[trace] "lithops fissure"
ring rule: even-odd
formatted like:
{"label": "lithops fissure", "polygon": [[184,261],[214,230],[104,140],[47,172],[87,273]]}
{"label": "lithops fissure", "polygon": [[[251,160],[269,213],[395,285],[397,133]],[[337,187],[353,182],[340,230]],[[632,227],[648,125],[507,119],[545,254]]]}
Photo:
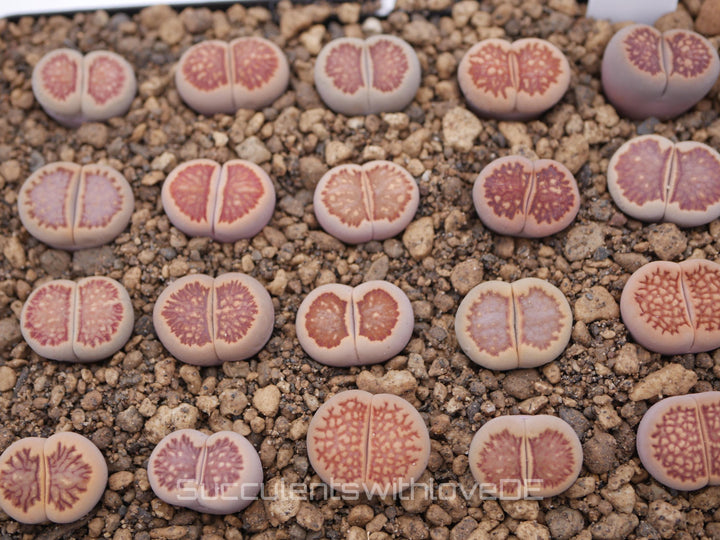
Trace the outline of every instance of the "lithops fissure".
{"label": "lithops fissure", "polygon": [[350,116],[400,111],[410,104],[418,90],[421,78],[421,69],[416,53],[408,43],[398,37],[387,35],[377,35],[364,40],[347,37],[336,39],[330,42],[321,50],[315,63],[314,77],[316,89],[326,105],[338,113]]}
{"label": "lithops fissure", "polygon": [[430,442],[428,430],[421,416],[413,406],[402,398],[389,394],[373,394],[360,390],[349,390],[337,394],[324,403],[316,412],[309,425],[307,435],[307,450],[311,465],[320,478],[335,489],[344,493],[365,493],[368,497],[394,495],[411,486],[423,473],[427,465],[430,452]]}
{"label": "lithops fissure", "polygon": [[695,394],[676,396],[663,399],[648,409],[638,426],[636,443],[638,454],[644,467],[659,482],[671,488],[687,491],[703,488],[708,485],[720,485],[720,392],[713,391]]}
{"label": "lithops fissure", "polygon": [[632,274],[622,292],[620,304],[622,320],[636,341],[649,350],[669,355],[702,352],[720,348],[720,265],[703,259],[691,259],[678,263],[657,261],[646,264]]}
{"label": "lithops fissure", "polygon": [[570,425],[558,418],[548,415],[524,416],[526,415],[496,417],[483,425],[474,436],[469,449],[468,456],[471,471],[482,491],[500,499],[508,499],[548,497],[562,493],[576,481],[582,467],[583,455],[581,443]]}
{"label": "lithops fissure", "polygon": [[526,120],[539,115],[557,103],[567,91],[570,81],[570,68],[566,57],[556,46],[545,40],[534,38],[521,39],[511,43],[501,39],[492,38],[480,42],[471,47],[463,57],[458,68],[458,83],[465,97],[472,108],[483,115],[506,120]]}
{"label": "lithops fissure", "polygon": [[312,358],[321,363],[334,366],[346,366],[372,364],[385,361],[397,354],[406,346],[412,334],[414,323],[414,317],[411,304],[404,292],[396,286],[386,281],[378,280],[364,283],[354,288],[339,284],[329,284],[316,288],[303,300],[296,317],[296,333],[301,346]]}
{"label": "lithops fissure", "polygon": [[471,290],[462,301],[456,313],[455,330],[459,345],[471,360],[488,369],[501,370],[534,367],[550,362],[561,354],[569,342],[572,328],[572,313],[569,303],[561,291],[547,281],[536,278],[525,278],[511,283],[495,281],[481,283]]}
{"label": "lithops fissure", "polygon": [[720,75],[720,61],[715,45],[699,34],[685,29],[674,29],[662,33],[653,27],[646,25],[630,25],[617,32],[607,44],[602,62],[602,85],[607,98],[623,115],[633,119],[641,119],[653,116],[663,119],[673,118],[691,108],[708,93]]}
{"label": "lithops fissure", "polygon": [[703,225],[720,217],[720,154],[710,146],[692,141],[674,143],[666,138],[655,135],[646,135],[630,139],[618,149],[609,162],[607,176],[608,191],[619,208],[631,217],[645,221],[666,221],[687,227]]}

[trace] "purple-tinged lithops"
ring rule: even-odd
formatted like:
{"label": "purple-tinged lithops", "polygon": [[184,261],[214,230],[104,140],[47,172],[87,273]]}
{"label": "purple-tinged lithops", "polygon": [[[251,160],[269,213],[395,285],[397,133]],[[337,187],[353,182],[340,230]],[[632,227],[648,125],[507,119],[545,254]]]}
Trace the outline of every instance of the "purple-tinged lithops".
{"label": "purple-tinged lithops", "polygon": [[460,62],[458,69],[458,83],[465,97],[472,108],[483,115],[495,118],[511,120],[524,120],[538,116],[558,102],[568,89],[570,81],[570,68],[566,57],[556,46],[545,40],[534,38],[521,39],[511,43],[501,39],[493,38],[479,42],[469,49]]}
{"label": "purple-tinged lithops", "polygon": [[619,148],[609,162],[607,176],[608,191],[619,208],[631,217],[645,221],[668,221],[681,226],[690,227],[706,224],[720,217],[720,154],[709,146],[698,142],[688,141],[675,143],[659,135],[646,135],[633,138]]}
{"label": "purple-tinged lithops", "polygon": [[316,89],[326,105],[336,112],[349,116],[401,111],[413,100],[420,84],[421,70],[418,58],[412,47],[402,39],[389,35],[376,35],[365,40],[347,37],[336,39],[330,42],[320,51],[315,64],[314,76]]}
{"label": "purple-tinged lithops", "polygon": [[57,523],[68,523],[76,521],[88,514],[100,499],[105,489],[108,476],[107,465],[101,453],[93,443],[81,435],[70,432],[61,432],[47,438],[31,437],[22,439],[10,445],[0,456],[0,509],[12,518],[22,523],[33,524],[49,521]]}
{"label": "purple-tinged lithops", "polygon": [[647,410],[638,426],[636,444],[639,457],[646,470],[659,482],[671,488],[686,491],[699,489],[709,485],[720,485],[720,392],[712,391],[702,393],[669,397],[658,402]]}
{"label": "purple-tinged lithops", "polygon": [[222,165],[214,161],[206,159],[196,159],[181,164],[170,172],[163,185],[161,197],[164,209],[170,220],[178,229],[191,236],[207,236],[221,242],[232,242],[256,235],[271,219],[275,205],[275,191],[271,180],[265,171],[254,163],[244,160],[231,160]]}
{"label": "purple-tinged lithops", "polygon": [[570,171],[559,162],[547,159],[533,161],[520,156],[507,156],[493,161],[482,170],[475,182],[473,189],[473,199],[476,211],[485,225],[496,232],[506,235],[536,238],[548,236],[562,230],[573,221],[579,211],[580,197],[576,180]]}
{"label": "purple-tinged lithops", "polygon": [[574,483],[580,472],[583,460],[583,451],[578,437],[569,424],[556,417],[548,415],[519,415],[497,417],[484,424],[473,437],[468,454],[470,469],[482,492],[501,499],[536,498],[550,497],[562,493]]}
{"label": "purple-tinged lithops", "polygon": [[209,435],[193,429],[183,429],[169,434],[160,441],[151,454],[148,463],[148,479],[156,496],[170,504],[189,508],[200,512],[212,514],[230,514],[242,510],[256,498],[262,486],[263,478],[262,466],[258,453],[250,442],[240,434],[230,431],[222,431]]}
{"label": "purple-tinged lithops", "polygon": [[572,312],[568,301],[559,289],[548,282],[537,278],[525,278],[511,283],[496,281],[484,282],[473,288],[462,301],[456,313],[455,328],[458,343],[471,360],[488,369],[501,370],[535,367],[550,362],[561,354],[569,342],[572,328]]}
{"label": "purple-tinged lithops", "polygon": [[620,307],[623,322],[636,341],[649,350],[668,355],[704,352],[720,347],[720,264],[701,259],[691,259],[679,263],[657,261],[646,264],[633,273],[626,283],[621,296]]}
{"label": "purple-tinged lithops", "polygon": [[632,119],[642,119],[653,116],[663,119],[673,118],[691,108],[708,93],[720,75],[720,61],[715,47],[706,38],[690,30],[676,29],[662,33],[651,26],[638,24],[626,27],[615,34],[606,46],[602,64],[602,84],[606,96],[620,113]]}
{"label": "purple-tinged lithops", "polygon": [[94,51],[84,56],[76,50],[62,48],[54,50],[44,55],[32,71],[32,87],[35,97],[47,114],[63,125],[76,127],[85,121],[100,121],[125,114],[133,101],[137,87],[135,75],[131,65],[120,55],[107,51]]}
{"label": "purple-tinged lithops", "polygon": [[366,282],[354,288],[339,284],[327,284],[314,289],[303,301],[298,310],[296,318],[296,332],[299,343],[308,355],[320,363],[333,366],[347,366],[372,364],[385,361],[397,354],[406,346],[412,334],[414,323],[414,317],[410,301],[401,289],[389,282],[379,280]]}
{"label": "purple-tinged lithops", "polygon": [[153,320],[156,334],[167,350],[179,360],[191,364],[204,366],[217,365],[230,361],[244,360],[253,356],[262,349],[272,333],[274,322],[274,310],[269,293],[256,279],[241,273],[227,273],[214,278],[206,275],[198,274],[183,277],[173,282],[164,289],[156,301],[153,312]]}
{"label": "purple-tinged lithops", "polygon": [[77,362],[93,362],[111,356],[125,345],[132,332],[134,321],[133,307],[128,293],[120,283],[110,278],[97,276],[84,278],[77,281],[55,280],[47,282],[35,289],[26,300],[21,313],[21,333],[28,344],[38,355],[55,360]]}
{"label": "purple-tinged lithops", "polygon": [[402,167],[392,162],[379,160],[359,165],[350,164],[338,166],[330,170],[321,178],[316,187],[313,201],[314,211],[319,224],[330,234],[347,243],[354,244],[375,240],[383,240],[398,234],[409,224],[416,212],[419,201],[419,189],[413,177]]}
{"label": "purple-tinged lithops", "polygon": [[123,231],[131,218],[134,207],[134,199],[131,187],[123,175],[111,167],[97,164],[80,165],[68,162],[54,162],[39,168],[23,184],[18,195],[18,211],[21,221],[30,234],[41,241],[57,249],[74,250],[95,247],[108,243]]}
{"label": "purple-tinged lithops", "polygon": [[409,403],[400,397],[389,394],[373,394],[360,390],[349,390],[337,394],[325,402],[316,412],[309,425],[307,433],[307,451],[311,465],[320,478],[334,489],[344,493],[365,493],[368,497],[394,495],[411,486],[425,471],[430,453],[430,442],[428,430],[418,411]]}
{"label": "purple-tinged lithops", "polygon": [[175,81],[179,95],[192,108],[203,115],[211,115],[217,113],[233,113],[239,109],[260,109],[273,103],[285,90],[289,82],[290,73],[287,59],[281,49],[269,40],[258,37],[241,37],[228,43],[216,40],[203,41],[189,48],[181,57],[175,72]]}

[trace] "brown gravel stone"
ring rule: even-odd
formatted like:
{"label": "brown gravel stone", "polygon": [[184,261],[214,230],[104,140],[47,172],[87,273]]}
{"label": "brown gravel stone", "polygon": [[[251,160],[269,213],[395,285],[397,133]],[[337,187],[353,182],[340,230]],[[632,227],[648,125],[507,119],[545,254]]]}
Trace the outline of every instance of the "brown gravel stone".
{"label": "brown gravel stone", "polygon": [[714,36],[720,34],[720,1],[716,0],[705,0],[703,1],[695,22],[695,29],[696,31],[708,36]]}
{"label": "brown gravel stone", "polygon": [[603,286],[594,286],[579,297],[574,306],[574,318],[585,323],[590,323],[599,320],[605,320],[619,318],[619,306],[611,294]]}
{"label": "brown gravel stone", "polygon": [[654,397],[663,397],[686,394],[697,382],[697,375],[694,371],[686,369],[682,365],[675,363],[671,363],[654,372],[651,373],[637,383],[633,388],[629,394],[630,400],[637,401],[647,399]]}
{"label": "brown gravel stone", "polygon": [[617,443],[614,437],[608,433],[601,432],[597,433],[583,445],[584,455],[584,463],[588,470],[596,474],[601,474],[609,472],[612,468],[616,466],[616,451]]}
{"label": "brown gravel stone", "polygon": [[553,538],[560,540],[567,540],[580,533],[584,526],[584,520],[580,511],[567,507],[561,507],[549,511],[545,516],[546,523]]}
{"label": "brown gravel stone", "polygon": [[679,257],[685,250],[688,244],[686,235],[674,223],[662,223],[651,228],[647,238],[651,248],[661,260],[673,260]]}

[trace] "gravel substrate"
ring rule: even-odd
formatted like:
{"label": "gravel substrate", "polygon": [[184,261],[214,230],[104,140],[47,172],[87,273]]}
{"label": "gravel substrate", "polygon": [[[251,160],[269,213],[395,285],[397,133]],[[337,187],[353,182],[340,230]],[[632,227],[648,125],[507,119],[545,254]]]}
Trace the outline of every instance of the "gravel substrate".
{"label": "gravel substrate", "polygon": [[[110,538],[117,540],[160,538],[411,538],[415,539],[596,538],[720,538],[720,486],[687,493],[669,490],[648,477],[635,452],[635,431],[642,414],[661,396],[720,389],[720,351],[663,358],[634,345],[619,317],[618,301],[628,275],[648,260],[719,259],[720,221],[690,229],[631,221],[616,208],[606,190],[605,170],[614,150],[636,134],[656,133],[677,140],[696,140],[720,148],[718,85],[691,111],[669,122],[621,119],[602,93],[599,76],[603,48],[618,27],[583,17],[586,6],[571,0],[486,0],[482,1],[400,0],[399,9],[384,20],[368,18],[359,4],[294,6],[280,1],[275,10],[235,5],[225,10],[150,8],[131,15],[106,12],[0,21],[0,252],[0,451],[19,438],[73,430],[91,439],[105,455],[111,478],[101,502],[86,518],[68,525],[22,525],[0,513],[0,538]],[[424,481],[432,488],[393,499],[323,499],[320,481],[308,464],[305,437],[311,414],[333,393],[354,388],[400,394],[417,407],[430,429],[432,450]],[[155,337],[152,322],[153,303],[169,281],[196,271],[216,276],[227,271],[247,272],[268,287],[275,309],[275,331],[265,347],[253,360],[200,369],[174,360]],[[478,368],[459,350],[454,333],[454,314],[464,295],[481,280],[513,280],[531,276],[548,279],[568,297],[575,319],[570,345],[558,359],[541,368],[500,373]],[[401,355],[377,366],[344,369],[325,367],[311,360],[298,345],[293,322],[304,295],[320,284],[338,282],[354,286],[369,279],[386,279],[404,290],[412,302],[416,322],[412,340]],[[15,200],[22,182],[38,167],[56,160],[109,164],[125,174],[137,198],[130,227],[108,246],[71,253],[50,249],[30,236],[20,223]],[[519,413],[556,415],[568,422],[583,442],[584,464],[579,480],[565,494],[540,501],[482,501],[468,467],[467,451],[474,432],[491,417]],[[145,472],[150,453],[164,435],[179,428],[233,430],[247,436],[261,455],[269,500],[259,500],[237,515],[211,516],[171,506],[154,497]],[[109,360],[88,364],[60,363],[39,358],[21,339],[18,314],[31,290],[51,278],[75,279],[103,274],[121,281],[131,294],[136,320],[131,341]],[[259,163],[274,181],[279,200],[270,224],[252,240],[226,244],[186,236],[171,226],[159,203],[162,181],[179,162],[202,157],[222,162],[239,157]],[[571,87],[561,101],[540,119],[523,123],[478,119],[466,106],[456,83],[456,66],[466,50],[481,38],[547,38],[565,52],[572,69]],[[182,52],[197,41],[262,34],[282,47],[291,63],[291,88],[270,108],[204,118],[183,105],[173,83],[173,69]],[[313,63],[324,42],[343,35],[360,36],[381,30],[404,38],[415,47],[423,70],[421,89],[405,112],[347,118],[326,109],[313,88]],[[503,237],[484,228],[472,207],[471,187],[479,171],[494,158],[514,153],[561,161],[575,174],[582,195],[579,216],[567,230],[539,241]],[[349,247],[320,230],[312,210],[313,188],[325,171],[341,162],[361,163],[386,158],[406,167],[420,184],[420,209],[404,235]],[[45,52],[65,45],[87,52],[101,47],[122,54],[135,68],[140,91],[126,116],[67,130],[49,118],[34,100],[30,85],[31,70]],[[685,0],[679,12],[661,19],[659,28],[692,27],[702,1]],[[305,493],[287,489],[294,483],[310,486]]]}

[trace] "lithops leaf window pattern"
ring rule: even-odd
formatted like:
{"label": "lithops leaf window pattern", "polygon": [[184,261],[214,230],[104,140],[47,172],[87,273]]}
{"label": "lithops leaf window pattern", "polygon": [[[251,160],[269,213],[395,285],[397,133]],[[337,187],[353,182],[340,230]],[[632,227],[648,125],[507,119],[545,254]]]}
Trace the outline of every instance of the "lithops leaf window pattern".
{"label": "lithops leaf window pattern", "polygon": [[720,479],[718,427],[720,427],[720,392],[712,391],[694,394],[680,395],[662,399],[647,410],[638,426],[637,437],[637,451],[643,465],[650,474],[661,483],[672,488],[685,491],[699,489],[709,485],[716,485]]}
{"label": "lithops leaf window pattern", "polygon": [[563,492],[575,482],[582,466],[583,452],[579,439],[569,424],[556,417],[547,415],[518,415],[497,417],[485,423],[473,437],[468,454],[470,469],[482,492],[503,499],[514,499],[532,497],[549,497]]}
{"label": "lithops leaf window pattern", "polygon": [[525,278],[509,284],[497,281],[484,282],[471,289],[463,299],[456,313],[455,330],[459,345],[471,360],[488,369],[502,370],[540,366],[551,361],[561,354],[569,342],[572,325],[572,314],[569,303],[560,290],[546,281],[535,278]]}
{"label": "lithops leaf window pattern", "polygon": [[484,168],[475,180],[473,191],[473,202],[478,215],[485,225],[502,234],[535,238],[547,236],[561,231],[573,221],[579,209],[580,197],[576,179],[564,165],[552,160],[540,160],[532,161],[520,156],[507,156],[493,161]]}
{"label": "lithops leaf window pattern", "polygon": [[363,492],[370,496],[395,494],[410,486],[424,471],[429,457],[429,435],[424,422],[416,409],[403,399],[389,394],[373,394],[360,390],[351,390],[337,394],[324,403],[317,411],[310,423],[307,434],[308,456],[313,467],[322,480],[343,493],[354,493]]}
{"label": "lithops leaf window pattern", "polygon": [[68,523],[76,521],[86,515],[102,497],[107,481],[107,466],[102,455],[96,446],[83,436],[72,432],[60,432],[48,438],[31,437],[19,440],[10,445],[0,456],[0,509],[14,519],[23,523],[33,524],[49,521],[56,523]]}
{"label": "lithops leaf window pattern", "polygon": [[155,494],[165,502],[210,514],[229,514],[240,511],[251,503],[259,493],[263,479],[262,464],[255,448],[244,436],[231,431],[219,431],[209,436],[195,429],[184,429],[172,432],[159,441],[148,460],[148,479]]}
{"label": "lithops leaf window pattern", "polygon": [[236,361],[250,358],[260,351],[271,335],[274,322],[274,310],[269,293],[258,281],[246,274],[230,272],[214,278],[200,274],[186,276],[173,282],[160,293],[153,310],[153,322],[157,336],[168,351],[181,361],[196,365],[219,365],[227,361]]}
{"label": "lithops leaf window pattern", "polygon": [[330,284],[315,288],[303,301],[296,315],[296,333],[300,344],[307,354],[317,361],[327,365],[343,366],[373,364],[387,360],[400,352],[408,342],[412,334],[414,323],[414,317],[410,301],[400,288],[386,281],[374,280],[362,284],[354,288],[338,284]]}
{"label": "lithops leaf window pattern", "polygon": [[404,168],[390,161],[376,160],[361,165],[341,165],[330,170],[319,181],[315,189],[313,205],[316,218],[325,231],[346,243],[356,244],[373,240],[383,240],[399,234],[409,224],[416,212],[419,202],[419,189],[414,179]]}
{"label": "lithops leaf window pattern", "polygon": [[609,163],[607,176],[608,190],[617,206],[628,215],[644,221],[668,221],[683,226],[695,226],[707,223],[720,216],[720,154],[712,148],[702,143],[687,141],[676,143],[656,135],[648,135],[634,138],[622,145],[613,156]]}
{"label": "lithops leaf window pattern", "polygon": [[692,259],[677,263],[657,261],[646,264],[633,273],[624,287],[620,302],[621,314],[624,323],[636,341],[650,350],[666,354],[681,354],[711,350],[720,347],[720,265],[703,259]]}

